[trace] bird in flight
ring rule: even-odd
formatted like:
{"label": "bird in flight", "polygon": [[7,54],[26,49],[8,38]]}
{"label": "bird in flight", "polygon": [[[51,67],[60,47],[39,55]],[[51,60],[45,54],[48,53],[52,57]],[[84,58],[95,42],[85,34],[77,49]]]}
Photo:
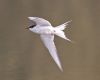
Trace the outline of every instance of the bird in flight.
{"label": "bird in flight", "polygon": [[33,32],[39,34],[41,39],[43,42],[45,46],[48,50],[53,59],[61,71],[63,71],[63,70],[60,60],[58,56],[56,47],[54,43],[54,35],[56,35],[66,40],[71,42],[71,40],[66,37],[63,30],[65,29],[69,22],[70,24],[71,21],[66,22],[58,26],[54,27],[52,26],[50,22],[42,18],[36,17],[28,17],[28,19],[32,21],[32,25],[31,25],[25,29],[28,29]]}

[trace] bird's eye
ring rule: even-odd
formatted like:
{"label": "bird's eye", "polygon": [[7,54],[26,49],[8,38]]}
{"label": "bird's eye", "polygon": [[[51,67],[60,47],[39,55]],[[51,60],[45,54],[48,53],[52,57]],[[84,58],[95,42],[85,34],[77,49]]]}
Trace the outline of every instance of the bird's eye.
{"label": "bird's eye", "polygon": [[31,28],[32,28],[36,26],[35,24],[30,26],[28,27]]}

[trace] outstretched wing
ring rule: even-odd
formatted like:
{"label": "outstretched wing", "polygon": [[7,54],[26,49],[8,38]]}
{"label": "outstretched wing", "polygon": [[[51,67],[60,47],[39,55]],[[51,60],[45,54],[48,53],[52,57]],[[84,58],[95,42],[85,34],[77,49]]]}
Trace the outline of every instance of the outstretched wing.
{"label": "outstretched wing", "polygon": [[60,69],[62,72],[63,70],[61,64],[61,63],[57,54],[56,46],[55,45],[53,39],[54,41],[54,35],[49,35],[51,34],[47,35],[40,35],[41,38],[44,44],[48,50],[49,50],[50,54]]}
{"label": "outstretched wing", "polygon": [[51,23],[48,21],[42,18],[36,17],[28,17],[28,18],[38,25],[45,26],[51,26]]}

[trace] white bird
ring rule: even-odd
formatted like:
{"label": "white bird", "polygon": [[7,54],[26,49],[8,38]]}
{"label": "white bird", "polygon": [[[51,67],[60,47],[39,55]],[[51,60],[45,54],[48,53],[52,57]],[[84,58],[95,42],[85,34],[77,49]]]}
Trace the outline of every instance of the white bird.
{"label": "white bird", "polygon": [[33,32],[39,34],[46,48],[49,50],[50,54],[54,60],[61,71],[63,71],[63,69],[59,58],[57,52],[56,47],[54,43],[54,35],[56,35],[66,40],[71,41],[71,40],[66,37],[63,31],[66,27],[68,24],[69,23],[72,21],[65,22],[65,23],[60,25],[56,27],[53,27],[50,22],[42,18],[36,17],[28,17],[29,19],[30,20],[34,23],[30,26],[25,29],[28,29]]}

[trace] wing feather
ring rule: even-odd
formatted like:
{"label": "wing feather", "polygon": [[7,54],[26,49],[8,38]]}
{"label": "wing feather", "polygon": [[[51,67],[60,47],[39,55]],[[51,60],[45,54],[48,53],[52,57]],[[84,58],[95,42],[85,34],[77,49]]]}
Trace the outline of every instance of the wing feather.
{"label": "wing feather", "polygon": [[51,34],[47,35],[40,35],[41,38],[44,44],[48,50],[49,50],[50,54],[60,69],[62,72],[63,70],[61,64],[61,63],[57,54],[56,45],[55,47],[54,40],[54,35],[49,35]]}
{"label": "wing feather", "polygon": [[48,21],[42,18],[36,17],[27,17],[38,25],[45,26],[51,26],[51,23]]}

